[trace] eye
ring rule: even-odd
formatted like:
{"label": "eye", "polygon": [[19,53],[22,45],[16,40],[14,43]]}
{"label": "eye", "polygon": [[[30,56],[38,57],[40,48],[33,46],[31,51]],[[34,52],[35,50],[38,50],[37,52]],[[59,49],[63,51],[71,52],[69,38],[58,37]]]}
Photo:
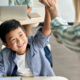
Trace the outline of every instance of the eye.
{"label": "eye", "polygon": [[16,40],[14,39],[10,40],[12,41]]}
{"label": "eye", "polygon": [[24,34],[19,35],[22,36]]}

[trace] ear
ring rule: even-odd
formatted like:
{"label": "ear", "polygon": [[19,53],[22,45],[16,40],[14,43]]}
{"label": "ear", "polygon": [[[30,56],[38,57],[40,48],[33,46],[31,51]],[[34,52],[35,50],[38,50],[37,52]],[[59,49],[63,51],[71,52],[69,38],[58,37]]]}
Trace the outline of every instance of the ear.
{"label": "ear", "polygon": [[25,33],[26,33],[25,29],[24,32]]}
{"label": "ear", "polygon": [[24,30],[25,35],[26,35],[26,31]]}
{"label": "ear", "polygon": [[8,48],[10,48],[7,43],[2,42],[4,43],[2,44]]}

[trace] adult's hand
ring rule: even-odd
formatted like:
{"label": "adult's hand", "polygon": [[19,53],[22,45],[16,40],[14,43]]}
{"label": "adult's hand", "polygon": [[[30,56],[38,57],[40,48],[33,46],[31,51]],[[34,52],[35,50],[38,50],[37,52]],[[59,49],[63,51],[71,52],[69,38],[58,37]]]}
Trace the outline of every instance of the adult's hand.
{"label": "adult's hand", "polygon": [[56,0],[38,0],[48,8],[53,8],[57,7],[58,3],[58,1]]}
{"label": "adult's hand", "polygon": [[58,0],[39,0],[40,2],[46,6],[50,13],[51,19],[51,20],[55,18],[56,17],[60,17],[60,15],[58,9]]}

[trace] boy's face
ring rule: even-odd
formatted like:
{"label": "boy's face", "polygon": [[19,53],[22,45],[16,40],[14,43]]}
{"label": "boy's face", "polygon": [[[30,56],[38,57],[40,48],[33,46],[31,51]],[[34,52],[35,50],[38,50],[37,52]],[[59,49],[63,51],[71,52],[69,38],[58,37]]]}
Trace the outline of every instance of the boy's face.
{"label": "boy's face", "polygon": [[6,35],[6,42],[8,42],[3,44],[8,48],[10,48],[15,51],[19,54],[21,55],[25,53],[27,49],[26,47],[28,42],[27,38],[26,37],[25,32],[19,27],[16,29],[11,31],[7,34]]}

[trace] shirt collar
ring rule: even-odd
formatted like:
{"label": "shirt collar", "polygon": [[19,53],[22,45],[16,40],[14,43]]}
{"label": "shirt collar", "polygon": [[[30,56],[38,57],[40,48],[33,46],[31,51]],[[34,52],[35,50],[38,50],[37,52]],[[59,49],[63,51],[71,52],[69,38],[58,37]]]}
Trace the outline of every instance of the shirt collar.
{"label": "shirt collar", "polygon": [[30,44],[28,42],[27,47],[28,48],[30,49]]}

